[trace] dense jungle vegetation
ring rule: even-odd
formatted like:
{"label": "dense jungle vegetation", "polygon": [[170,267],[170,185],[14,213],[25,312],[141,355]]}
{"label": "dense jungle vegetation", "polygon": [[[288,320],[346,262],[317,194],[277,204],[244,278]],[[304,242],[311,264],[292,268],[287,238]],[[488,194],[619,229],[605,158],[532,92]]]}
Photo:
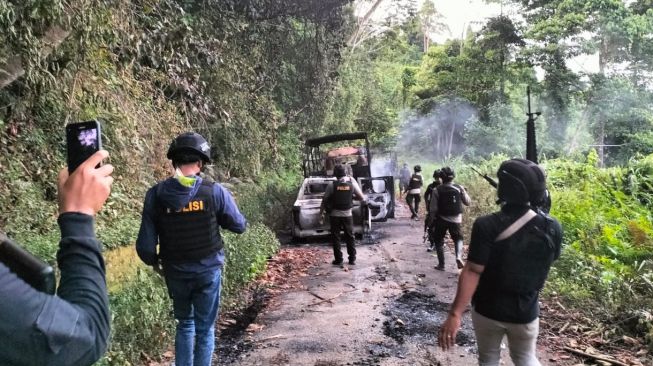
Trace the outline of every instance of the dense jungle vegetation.
{"label": "dense jungle vegetation", "polygon": [[[368,131],[376,148],[398,151],[401,161],[453,165],[477,202],[467,219],[494,210],[492,189],[465,168],[472,163],[492,174],[503,157],[524,155],[526,85],[532,86],[534,107],[543,114],[537,119],[539,157],[547,170],[554,201],[552,212],[565,226],[565,249],[545,292],[587,312],[590,317],[609,325],[606,336],[628,335],[647,343],[653,353],[653,232],[653,108],[653,0],[505,0],[506,12],[467,29],[463,36],[437,43],[432,36],[447,31],[441,15],[432,1],[264,0],[0,0],[0,228],[39,256],[53,261],[57,243],[55,177],[65,160],[63,125],[96,117],[102,120],[105,145],[116,168],[112,195],[98,219],[98,233],[106,248],[114,327],[111,348],[103,364],[123,365],[158,356],[170,341],[172,325],[165,286],[152,272],[134,262],[133,251],[145,189],[170,172],[164,154],[171,139],[179,132],[191,129],[206,135],[212,146],[215,163],[208,172],[232,190],[251,225],[246,236],[227,236],[226,306],[236,306],[238,290],[264,268],[266,259],[279,246],[273,230],[285,224],[277,213],[288,207],[300,178],[300,147],[305,138],[330,133]],[[574,67],[578,55],[594,55],[599,61],[597,70]]]}

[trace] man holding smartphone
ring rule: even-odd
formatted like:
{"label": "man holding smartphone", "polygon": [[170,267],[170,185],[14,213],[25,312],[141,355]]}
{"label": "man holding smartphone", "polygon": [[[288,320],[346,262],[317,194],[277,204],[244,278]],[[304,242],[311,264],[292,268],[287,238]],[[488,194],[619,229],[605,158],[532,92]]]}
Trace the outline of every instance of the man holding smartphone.
{"label": "man holding smartphone", "polygon": [[137,253],[144,263],[153,267],[157,272],[162,270],[173,304],[174,316],[178,320],[175,342],[175,366],[210,366],[215,342],[214,325],[220,303],[221,272],[225,257],[219,227],[241,234],[246,230],[246,220],[238,209],[230,193],[220,185],[198,176],[204,165],[210,161],[210,147],[206,140],[198,133],[183,133],[173,140],[166,155],[171,160],[175,171],[174,175],[149,189],[145,198],[141,225],[136,245]]}
{"label": "man holding smartphone", "polygon": [[76,366],[91,365],[105,353],[109,333],[110,321],[104,262],[101,253],[101,246],[94,233],[94,216],[100,210],[110,194],[113,167],[109,164],[96,168],[102,160],[108,157],[108,153],[102,150],[95,153],[70,174],[67,168],[61,171],[58,179],[59,223],[61,235],[57,261],[61,276],[56,296],[37,291],[0,263],[0,365],[37,365]]}

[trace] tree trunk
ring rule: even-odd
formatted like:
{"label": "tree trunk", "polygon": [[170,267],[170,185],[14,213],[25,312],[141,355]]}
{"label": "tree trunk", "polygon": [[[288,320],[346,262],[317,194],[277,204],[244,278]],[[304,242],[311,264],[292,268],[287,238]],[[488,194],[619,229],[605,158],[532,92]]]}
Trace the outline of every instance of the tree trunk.
{"label": "tree trunk", "polygon": [[604,152],[605,146],[605,123],[603,122],[603,118],[601,118],[599,131],[598,144],[598,146],[599,167],[603,168],[604,167],[605,151]]}
{"label": "tree trunk", "polygon": [[347,43],[350,47],[354,48],[354,47],[357,42],[357,40],[360,35],[362,30],[366,24],[369,19],[381,3],[384,0],[376,0],[375,2],[362,18],[359,18],[358,26],[352,35],[349,39]]}
{"label": "tree trunk", "polygon": [[428,53],[429,48],[430,44],[430,40],[428,36],[426,29],[423,35],[423,51],[425,54]]}
{"label": "tree trunk", "polygon": [[451,124],[450,135],[449,133],[448,143],[447,158],[450,158],[451,156],[452,149],[453,143],[453,139],[455,132],[456,128],[456,124],[455,121],[452,121]]}
{"label": "tree trunk", "polygon": [[[598,150],[599,162],[599,167],[603,168],[605,161],[605,126],[606,122],[602,112],[598,114],[599,122]],[[605,69],[607,61],[607,42],[602,37],[599,53],[599,72],[602,77],[605,77]]]}

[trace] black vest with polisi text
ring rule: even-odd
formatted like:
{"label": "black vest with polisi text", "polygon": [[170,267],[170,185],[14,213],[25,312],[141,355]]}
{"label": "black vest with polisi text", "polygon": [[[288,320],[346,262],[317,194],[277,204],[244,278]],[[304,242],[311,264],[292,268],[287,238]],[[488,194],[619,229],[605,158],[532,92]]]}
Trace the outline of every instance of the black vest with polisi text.
{"label": "black vest with polisi text", "polygon": [[421,188],[423,184],[423,179],[421,175],[417,174],[413,174],[408,185],[408,190]]}
{"label": "black vest with polisi text", "polygon": [[540,291],[543,287],[556,254],[556,245],[553,240],[555,233],[551,218],[544,214],[539,214],[515,233],[506,239],[495,242],[481,279],[485,286],[496,289],[500,292],[519,294],[527,294]]}
{"label": "black vest with polisi text", "polygon": [[347,182],[335,181],[333,184],[333,194],[331,198],[332,202],[331,207],[335,210],[348,210],[352,208],[353,204],[353,185],[351,182]]}
{"label": "black vest with polisi text", "polygon": [[203,180],[196,194],[185,207],[179,210],[170,209],[161,204],[157,197],[157,215],[156,219],[160,248],[159,255],[165,263],[180,263],[196,261],[207,257],[219,251],[223,246],[219,233],[216,212],[213,202],[213,181]]}
{"label": "black vest with polisi text", "polygon": [[443,184],[438,186],[437,185],[438,201],[438,210],[437,214],[441,216],[454,216],[463,213],[462,190],[460,186],[453,184]]}

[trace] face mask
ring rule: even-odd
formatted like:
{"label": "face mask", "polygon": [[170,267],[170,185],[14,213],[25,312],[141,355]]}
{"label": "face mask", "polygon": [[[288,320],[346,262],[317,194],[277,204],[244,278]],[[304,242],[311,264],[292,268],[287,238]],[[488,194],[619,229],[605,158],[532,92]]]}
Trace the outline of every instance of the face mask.
{"label": "face mask", "polygon": [[180,184],[186,187],[192,187],[194,184],[197,178],[194,176],[188,177],[184,176],[179,168],[176,168],[174,178],[178,180]]}

